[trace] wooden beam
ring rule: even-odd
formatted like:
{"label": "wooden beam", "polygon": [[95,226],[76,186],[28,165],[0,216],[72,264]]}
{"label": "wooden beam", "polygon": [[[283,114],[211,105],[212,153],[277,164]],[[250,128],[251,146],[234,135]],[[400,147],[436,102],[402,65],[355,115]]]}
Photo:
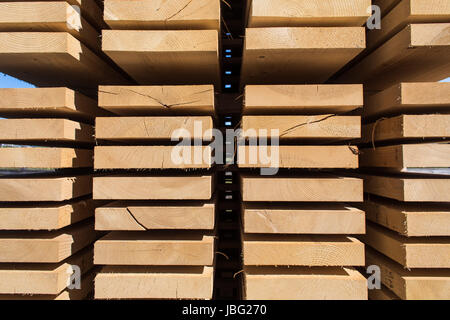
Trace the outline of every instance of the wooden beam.
{"label": "wooden beam", "polygon": [[432,24],[413,24],[409,25],[351,69],[336,79],[341,83],[364,83],[365,90],[372,91],[381,91],[403,81],[414,82],[437,81],[444,79],[450,74],[450,63],[447,58],[450,54],[450,41],[447,36],[450,23],[434,23]]}
{"label": "wooden beam", "polygon": [[316,266],[364,266],[364,244],[355,238],[341,236],[299,235],[257,235],[243,234],[243,264],[246,266],[307,266],[311,267]]}
{"label": "wooden beam", "polygon": [[289,204],[289,206],[259,205],[254,205],[247,203],[243,203],[243,224],[245,233],[284,234],[361,234],[365,233],[365,215],[363,211],[355,208],[343,206],[326,206],[314,205],[314,207]]}
{"label": "wooden beam", "polygon": [[73,36],[95,52],[101,52],[101,41],[99,37],[99,32],[88,23],[81,15],[81,10],[77,10],[68,3],[64,1],[42,2],[31,2],[0,2],[0,31],[3,32],[67,32]]}
{"label": "wooden beam", "polygon": [[209,85],[183,86],[99,86],[99,106],[116,114],[123,115],[184,115],[188,116],[199,115],[215,115],[215,102],[214,87]]}
{"label": "wooden beam", "polygon": [[[220,87],[219,42],[217,30],[103,30],[102,40],[103,51],[120,67],[124,70],[136,81],[140,84],[156,85],[167,84],[175,85],[180,84],[214,84]],[[176,74],[172,70],[177,70]]]}
{"label": "wooden beam", "polygon": [[367,9],[371,4],[371,0],[325,0],[312,2],[308,0],[298,0],[294,1],[286,0],[247,0],[250,4],[250,9],[247,26],[250,28],[273,27],[299,27],[303,26],[308,27],[347,26],[360,26],[364,25],[369,16]]}
{"label": "wooden beam", "polygon": [[450,83],[429,82],[429,83],[424,82],[422,83],[403,83],[397,84],[383,91],[376,94],[365,97],[365,104],[363,110],[364,117],[373,118],[383,116],[389,116],[405,114],[440,113],[448,113],[450,110]]}
{"label": "wooden beam", "polygon": [[402,235],[409,237],[432,236],[450,236],[450,208],[442,204],[433,204],[421,205],[400,203],[378,199],[371,198],[365,201],[362,207],[366,213],[367,219],[381,225]]}
{"label": "wooden beam", "polygon": [[385,256],[372,249],[368,248],[366,254],[367,265],[376,265],[380,267],[381,271],[381,282],[400,298],[406,300],[448,300],[450,296],[449,294],[450,282],[450,273],[448,269],[436,270],[432,269],[412,270],[407,270],[403,268],[398,264]]}
{"label": "wooden beam", "polygon": [[289,28],[250,28],[246,29],[242,67],[242,76],[241,85],[256,84],[289,84],[322,83],[326,81],[355,57],[365,49],[365,30],[361,27],[341,27],[321,28],[291,27]]}
{"label": "wooden beam", "polygon": [[92,271],[87,274],[81,277],[80,289],[68,289],[68,288],[57,295],[31,295],[9,294],[5,294],[7,295],[0,294],[0,300],[56,300],[83,300],[90,299],[91,294],[93,293],[94,285],[95,271]]}
{"label": "wooden beam", "polygon": [[94,177],[93,196],[94,199],[115,200],[207,200],[211,199],[212,193],[212,176],[155,176],[104,176]]}
{"label": "wooden beam", "polygon": [[327,178],[321,177],[307,178],[285,177],[254,177],[245,175],[241,177],[241,186],[243,201],[292,201],[307,202],[311,201],[318,202],[363,202],[363,179],[334,177]]}
{"label": "wooden beam", "polygon": [[95,299],[197,299],[203,299],[208,300],[212,299],[214,276],[213,267],[138,267],[117,267],[107,266],[96,276],[95,283]]}
{"label": "wooden beam", "polygon": [[66,168],[83,168],[92,167],[93,155],[93,151],[86,149],[58,148],[0,148],[0,168],[26,168],[30,169],[45,168],[59,169]]}
{"label": "wooden beam", "polygon": [[402,0],[372,0],[373,5],[376,5],[380,7],[382,15],[384,15],[394,8],[395,6],[399,4]]}
{"label": "wooden beam", "polygon": [[299,115],[310,114],[342,113],[363,107],[363,89],[362,85],[248,85],[245,87],[244,114],[252,114],[256,115],[269,114],[277,115],[284,114],[295,114]]}
{"label": "wooden beam", "polygon": [[179,116],[175,117],[102,117],[96,118],[96,139],[125,141],[171,140],[172,137],[179,136],[184,139],[202,140],[211,141],[213,136],[212,132],[213,124],[212,118],[207,116],[203,117],[183,117]]}
{"label": "wooden beam", "polygon": [[364,243],[402,265],[405,268],[450,268],[450,257],[448,253],[450,249],[450,242],[448,237],[421,237],[409,238],[403,237],[394,232],[382,227],[376,225],[368,222],[366,234],[360,237]]}
{"label": "wooden beam", "polygon": [[95,226],[96,230],[107,231],[135,231],[158,230],[173,230],[177,229],[190,230],[213,230],[215,225],[215,203],[189,204],[181,204],[175,205],[171,204],[161,205],[152,205],[143,203],[139,205],[129,205],[120,202],[116,202],[106,206],[100,207],[95,210]]}
{"label": "wooden beam", "polygon": [[101,146],[95,148],[95,169],[187,169],[202,168],[204,169],[211,168],[212,162],[212,149],[208,146],[185,146],[181,147],[171,146]]}
{"label": "wooden beam", "polygon": [[343,116],[331,115],[309,116],[243,116],[242,123],[243,136],[247,138],[266,137],[274,136],[280,138],[280,140],[295,139],[328,140],[346,140],[357,139],[361,137],[361,120],[359,116]]}
{"label": "wooden beam", "polygon": [[50,232],[40,231],[32,233],[28,232],[0,233],[0,262],[5,263],[57,263],[62,261],[90,244],[96,239],[96,234],[91,220],[87,222],[75,225],[63,230]]}
{"label": "wooden beam", "polygon": [[[87,20],[88,20],[90,24],[98,30],[107,28],[107,26],[103,20],[103,13],[98,4],[95,0],[64,0],[68,3],[73,6],[77,6],[80,8],[82,16]],[[54,2],[56,0],[27,0],[27,2],[37,2],[50,1]],[[0,0],[0,2],[25,2],[22,0]]]}
{"label": "wooden beam", "polygon": [[429,115],[403,115],[386,119],[382,119],[376,122],[369,124],[363,126],[362,142],[365,143],[384,141],[400,142],[403,141],[422,141],[425,139],[437,139],[442,140],[450,137],[450,115],[446,114],[431,114]]}
{"label": "wooden beam", "polygon": [[132,29],[136,30],[151,29],[187,29],[191,30],[200,29],[214,29],[220,31],[221,22],[220,15],[220,0],[193,0],[189,1],[183,0],[178,0],[166,2],[156,2],[153,0],[131,0],[127,1],[115,0],[106,0],[104,10],[105,22],[113,29]]}
{"label": "wooden beam", "polygon": [[367,287],[366,280],[359,272],[352,268],[316,267],[311,268],[299,267],[291,267],[287,268],[277,267],[244,267],[245,299],[250,300],[367,300]]}
{"label": "wooden beam", "polygon": [[12,117],[16,118],[21,117],[62,117],[80,121],[91,121],[97,116],[105,116],[110,114],[97,107],[96,101],[68,88],[59,87],[57,88],[0,88],[0,116],[9,118]]}
{"label": "wooden beam", "polygon": [[376,29],[370,30],[367,34],[367,48],[370,49],[375,48],[382,44],[410,24],[417,23],[442,23],[450,21],[450,3],[446,0],[403,0],[389,12],[383,16],[381,23],[381,29]]}
{"label": "wooden beam", "polygon": [[373,289],[369,290],[368,294],[369,300],[399,300],[401,299],[397,296],[389,289],[384,285],[382,284],[380,289]]}
{"label": "wooden beam", "polygon": [[96,88],[100,84],[125,84],[126,80],[77,39],[67,32],[0,32],[0,70],[5,73],[38,86],[63,86],[81,88]]}
{"label": "wooden beam", "polygon": [[410,168],[450,168],[450,144],[442,143],[437,143],[425,144],[408,144],[379,147],[375,149],[371,148],[362,149],[360,156],[360,167],[369,167],[386,168],[397,171],[406,171]]}
{"label": "wooden beam", "polygon": [[150,233],[139,233],[111,232],[96,242],[94,250],[94,263],[101,265],[117,265],[150,266],[212,266],[215,254],[214,247],[214,236],[197,233],[182,233],[172,234],[152,232]]}
{"label": "wooden beam", "polygon": [[0,141],[5,142],[42,142],[51,141],[70,142],[93,143],[94,139],[93,135],[94,131],[92,126],[82,123],[64,119],[0,119]]}
{"label": "wooden beam", "polygon": [[364,177],[364,191],[368,193],[401,201],[410,202],[417,202],[421,201],[426,202],[450,202],[450,195],[448,191],[450,188],[450,179],[442,178],[436,178],[432,177],[428,178],[418,178],[412,177],[403,178],[382,176],[366,175]]}
{"label": "wooden beam", "polygon": [[92,177],[89,175],[79,175],[81,176],[65,177],[32,177],[34,176],[9,178],[8,176],[0,178],[0,201],[8,202],[19,201],[25,202],[38,201],[64,201],[90,194],[92,191]]}
{"label": "wooden beam", "polygon": [[60,204],[35,206],[35,204],[29,205],[4,205],[0,207],[0,230],[58,230],[88,218],[94,215],[95,203],[91,200],[81,200],[65,204]]}
{"label": "wooden beam", "polygon": [[0,267],[0,295],[57,295],[67,288],[67,285],[71,275],[68,271],[72,270],[71,265],[78,265],[82,274],[88,272],[93,266],[93,248],[87,248],[74,255],[62,263],[52,264],[2,264]]}
{"label": "wooden beam", "polygon": [[[238,148],[238,154],[237,163],[240,168],[265,168],[269,167],[288,168],[346,168],[351,169],[358,168],[358,156],[356,147],[349,148],[348,146],[273,146],[244,146],[240,145]],[[269,159],[276,160],[269,163],[267,163]]]}

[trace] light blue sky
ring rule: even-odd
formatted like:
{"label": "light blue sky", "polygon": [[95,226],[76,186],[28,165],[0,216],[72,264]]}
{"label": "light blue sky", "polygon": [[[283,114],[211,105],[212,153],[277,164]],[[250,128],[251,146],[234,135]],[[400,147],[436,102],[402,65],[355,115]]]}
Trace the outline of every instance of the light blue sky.
{"label": "light blue sky", "polygon": [[[30,88],[34,87],[34,86],[28,83],[9,76],[2,73],[0,73],[0,88]],[[446,82],[450,82],[450,78],[446,79],[441,81]]]}
{"label": "light blue sky", "polygon": [[2,73],[0,73],[0,88],[31,88],[35,86],[23,81],[9,76]]}

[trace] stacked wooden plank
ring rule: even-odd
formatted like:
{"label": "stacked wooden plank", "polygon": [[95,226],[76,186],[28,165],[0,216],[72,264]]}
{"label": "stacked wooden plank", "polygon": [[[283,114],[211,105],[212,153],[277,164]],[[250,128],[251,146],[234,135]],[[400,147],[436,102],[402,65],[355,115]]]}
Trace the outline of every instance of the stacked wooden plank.
{"label": "stacked wooden plank", "polygon": [[[106,113],[98,109],[95,101],[67,88],[33,88],[31,89],[0,89],[0,116],[5,118],[0,119],[0,166],[1,170],[0,187],[0,299],[83,299],[93,291],[93,252],[92,245],[96,237],[93,218],[96,203],[91,199],[92,183],[91,170],[93,163],[93,117]],[[80,288],[68,286],[78,277],[82,275]]]}
{"label": "stacked wooden plank", "polygon": [[450,4],[448,0],[408,0],[396,1],[374,0],[374,5],[379,5],[384,11],[381,21],[381,29],[369,30],[367,34],[367,45],[368,49],[363,58],[351,68],[337,78],[338,83],[364,83],[365,90],[378,91],[386,89],[403,81],[438,81],[447,77],[450,73],[450,62],[448,58],[450,54],[450,41],[448,34],[450,27]]}
{"label": "stacked wooden plank", "polygon": [[[359,108],[363,103],[362,85],[246,85],[244,112],[242,123],[243,136],[251,142],[256,138],[280,139],[280,146],[268,144],[266,149],[261,139],[258,146],[246,145],[238,149],[238,163],[240,168],[281,168],[275,176],[260,176],[242,173],[241,183],[243,202],[243,255],[246,299],[368,299],[365,278],[352,267],[364,265],[364,245],[352,236],[365,233],[365,213],[351,205],[363,200],[363,179],[347,177],[333,171],[340,169],[358,169],[358,149],[350,146],[347,141],[360,138],[361,126],[359,116],[341,116],[335,114]],[[271,160],[278,156],[278,163],[270,163],[263,157],[265,151]]]}
{"label": "stacked wooden plank", "polygon": [[[366,101],[364,114],[374,122],[365,125],[364,136],[367,148],[362,149],[361,166],[377,171],[370,175],[365,175],[365,191],[370,195],[364,205],[369,223],[366,236],[362,239],[372,248],[367,254],[367,265],[378,265],[381,269],[381,281],[390,290],[392,295],[402,299],[450,299],[450,181],[449,177],[450,159],[450,145],[444,141],[450,137],[450,83],[401,83],[369,97]],[[372,299],[380,299],[378,290],[371,290]]]}
{"label": "stacked wooden plank", "polygon": [[[214,84],[219,84],[219,59],[220,1],[122,1],[104,0],[104,21],[114,30],[102,30],[102,50],[142,86],[99,86],[99,105],[118,116],[96,119],[96,138],[99,144],[95,150],[95,170],[108,170],[94,179],[94,199],[117,200],[111,204],[96,210],[96,229],[111,232],[95,244],[95,264],[104,266],[95,283],[95,298],[100,299],[211,299],[213,290],[213,269],[215,250],[215,205],[213,198],[212,152],[205,144],[213,140]],[[184,148],[174,145],[183,139]]]}
{"label": "stacked wooden plank", "polygon": [[101,43],[99,30],[104,24],[99,7],[94,0],[69,0],[67,1],[0,1],[0,71],[29,82],[39,86],[64,86],[81,89],[95,88],[99,83],[110,84],[121,84],[125,81],[120,71],[101,50]]}
{"label": "stacked wooden plank", "polygon": [[295,1],[263,0],[247,0],[247,26],[245,38],[241,84],[286,84],[323,83],[365,49],[365,31],[363,27],[369,15],[367,10],[371,3],[371,0],[338,0],[316,1],[301,0]]}
{"label": "stacked wooden plank", "polygon": [[[94,178],[94,199],[117,201],[96,210],[96,230],[112,231],[95,243],[95,264],[105,266],[95,280],[95,298],[100,299],[212,299],[213,281],[215,206],[212,196],[213,190],[212,156],[210,147],[202,144],[212,140],[214,105],[214,87],[210,85],[197,86],[101,86],[99,90],[99,105],[117,114],[117,117],[97,117],[96,122],[96,137],[98,145],[95,149],[95,170],[109,170]],[[183,149],[178,151],[171,138],[177,136],[188,142]],[[177,159],[178,154],[186,158]]]}
{"label": "stacked wooden plank", "polygon": [[128,1],[114,0],[106,0],[104,11],[105,22],[114,30],[103,30],[102,39],[103,51],[134,79],[140,84],[152,85],[171,84],[195,84],[200,85],[208,83],[220,84],[219,44],[220,18],[220,0],[163,1],[143,0],[132,0]]}
{"label": "stacked wooden plank", "polygon": [[[362,180],[348,176],[346,172],[358,168],[358,149],[347,144],[361,135],[360,117],[347,114],[363,105],[362,85],[322,85],[365,49],[365,30],[363,26],[369,16],[370,1],[294,1],[248,0],[247,5],[247,25],[242,66],[241,86],[245,88],[244,115],[242,119],[243,137],[249,144],[238,148],[238,164],[245,172],[241,177],[241,189],[243,200],[243,245],[244,285],[247,299],[368,299],[365,278],[353,268],[364,264],[364,245],[352,236],[365,233],[364,213],[353,205],[363,200]],[[279,169],[275,175],[269,177],[271,169]],[[260,177],[254,171],[260,169]],[[304,85],[312,82],[319,85]]]}

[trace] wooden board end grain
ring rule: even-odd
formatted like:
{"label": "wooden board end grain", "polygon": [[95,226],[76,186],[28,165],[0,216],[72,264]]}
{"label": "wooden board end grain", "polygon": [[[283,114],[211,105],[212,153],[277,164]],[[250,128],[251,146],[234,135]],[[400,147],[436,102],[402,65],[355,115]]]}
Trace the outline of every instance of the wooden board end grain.
{"label": "wooden board end grain", "polygon": [[157,232],[138,233],[128,232],[111,232],[96,242],[94,248],[94,263],[98,265],[105,265],[164,266],[212,266],[215,253],[214,244],[215,240],[213,235],[205,234],[198,232],[188,232],[172,234]]}

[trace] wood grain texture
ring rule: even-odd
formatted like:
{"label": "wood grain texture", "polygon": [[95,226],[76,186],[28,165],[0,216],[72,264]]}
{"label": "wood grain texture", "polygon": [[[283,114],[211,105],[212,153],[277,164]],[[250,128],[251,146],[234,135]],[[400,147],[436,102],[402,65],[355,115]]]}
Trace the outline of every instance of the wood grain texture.
{"label": "wood grain texture", "polygon": [[99,106],[116,114],[123,115],[163,115],[167,114],[174,115],[184,115],[188,116],[197,115],[215,115],[215,106],[214,87],[211,85],[181,86],[99,86]]}
{"label": "wood grain texture", "polygon": [[[75,265],[79,266],[82,274],[88,272],[93,266],[93,248],[86,248],[63,262],[54,264],[2,264],[0,268],[0,299],[7,298],[1,295],[57,295],[67,288],[67,284],[70,278],[72,267],[70,266]],[[23,296],[15,296],[17,297],[24,298]]]}
{"label": "wood grain texture", "polygon": [[94,141],[94,131],[93,127],[87,124],[65,119],[0,119],[0,140],[7,142],[18,142],[55,141],[70,142],[93,143]]}
{"label": "wood grain texture", "polygon": [[183,139],[189,139],[211,141],[213,135],[211,130],[213,127],[213,122],[211,117],[184,117],[178,116],[176,117],[102,117],[96,118],[96,138],[108,140],[171,140],[172,137],[179,137]]}
{"label": "wood grain texture", "polygon": [[181,147],[173,146],[97,146],[95,149],[95,169],[188,169],[201,168],[206,169],[212,167],[212,149],[208,146],[185,146]]}
{"label": "wood grain texture", "polygon": [[30,169],[43,168],[61,169],[66,168],[87,168],[93,166],[93,151],[86,149],[60,148],[41,148],[37,147],[33,148],[22,148],[0,148],[0,168],[26,168]]}
{"label": "wood grain texture", "polygon": [[38,206],[34,204],[26,205],[5,205],[0,207],[0,230],[58,230],[93,216],[96,204],[91,200],[83,200],[64,204],[44,205]]}
{"label": "wood grain texture", "polygon": [[[238,146],[238,154],[237,163],[240,168],[259,168],[263,167],[294,168],[346,168],[351,169],[358,168],[358,155],[353,152],[348,146],[278,146],[274,147],[266,146]],[[271,163],[267,161],[269,159],[276,160]],[[357,148],[352,146],[353,150],[357,150]]]}
{"label": "wood grain texture", "polygon": [[364,265],[364,244],[358,240],[354,238],[343,236],[296,235],[257,235],[243,234],[243,264],[246,266],[349,266],[360,266]]}
{"label": "wood grain texture", "polygon": [[314,207],[308,206],[301,206],[289,204],[289,206],[253,205],[244,202],[243,207],[243,224],[245,233],[284,234],[361,234],[365,233],[365,216],[364,212],[356,208],[341,206],[325,206],[315,205]]}
{"label": "wood grain texture", "polygon": [[38,86],[63,86],[90,89],[95,88],[100,84],[126,84],[126,80],[87,47],[69,33],[65,32],[0,32],[0,69],[5,73]]}
{"label": "wood grain texture", "polygon": [[96,230],[109,231],[135,231],[158,230],[213,230],[215,225],[215,203],[206,203],[197,205],[189,204],[184,204],[175,205],[171,204],[161,205],[152,205],[148,204],[136,205],[128,205],[118,202],[110,205],[97,208],[95,212],[95,226]]}
{"label": "wood grain texture", "polygon": [[309,116],[243,116],[242,123],[243,136],[247,138],[266,137],[274,136],[279,138],[280,140],[293,139],[334,140],[346,140],[357,139],[361,137],[361,120],[359,116],[341,116],[331,115]]}
{"label": "wood grain texture", "polygon": [[366,235],[361,236],[362,241],[369,246],[390,258],[406,268],[431,268],[429,269],[449,268],[450,264],[450,256],[448,253],[450,249],[450,242],[448,237],[421,237],[409,238],[403,237],[392,231],[368,222],[367,227]]}
{"label": "wood grain texture", "polygon": [[36,201],[63,201],[79,197],[90,194],[92,191],[92,177],[89,175],[79,175],[81,176],[65,177],[32,177],[10,178],[4,177],[0,178],[0,201],[8,201],[6,202],[17,201],[27,202]]}
{"label": "wood grain texture", "polygon": [[411,270],[406,270],[394,261],[384,256],[376,251],[369,248],[366,253],[366,257],[367,265],[378,265],[381,270],[381,280],[384,285],[396,295],[402,299],[407,300],[448,300],[450,297],[450,273],[448,269],[436,270],[431,269]]}
{"label": "wood grain texture", "polygon": [[241,85],[256,84],[288,84],[323,83],[365,49],[365,40],[364,27],[336,27],[322,28],[290,27],[288,28],[250,28],[246,29],[242,67]]}
{"label": "wood grain texture", "polygon": [[450,22],[450,3],[446,0],[406,0],[401,2],[382,18],[381,29],[370,30],[367,35],[367,46],[369,49],[374,48],[382,44],[400,31],[409,24],[416,23],[439,23]]}
{"label": "wood grain texture", "polygon": [[185,299],[208,300],[212,299],[214,274],[213,267],[125,267],[127,268],[107,266],[96,276],[95,283],[95,299]]}
{"label": "wood grain texture", "polygon": [[336,80],[341,83],[364,83],[365,90],[376,91],[380,91],[404,81],[413,82],[439,81],[446,78],[450,73],[450,63],[447,58],[450,53],[450,38],[448,35],[450,27],[450,23],[435,23],[431,24],[410,24],[360,62]]}
{"label": "wood grain texture", "polygon": [[[213,30],[103,30],[102,37],[102,47],[104,52],[120,67],[124,70],[136,81],[140,84],[154,85],[169,84],[173,85],[180,84],[211,84],[220,85],[219,47],[218,32]],[[177,70],[176,74],[172,70]]]}
{"label": "wood grain texture", "polygon": [[26,232],[4,233],[0,235],[0,262],[5,263],[57,263],[62,261],[90,244],[96,239],[96,235],[92,221],[87,221],[60,231],[47,232],[41,231],[32,233]]}
{"label": "wood grain texture", "polygon": [[[99,2],[94,0],[66,0],[66,2],[73,6],[77,6],[81,11],[82,16],[94,27],[98,30],[103,29],[108,27],[103,20],[103,13],[99,6]],[[27,2],[44,2],[42,1],[50,2],[50,1],[54,2],[56,0],[27,0]],[[0,2],[25,2],[22,0],[0,0]]]}
{"label": "wood grain texture", "polygon": [[390,116],[404,114],[437,113],[448,113],[450,110],[450,83],[426,82],[421,83],[403,83],[397,84],[383,91],[376,94],[365,97],[365,104],[363,110],[363,115],[368,118],[373,118],[383,116]]}
{"label": "wood grain texture", "polygon": [[309,27],[344,26],[363,26],[369,16],[367,9],[371,4],[371,0],[323,0],[319,1],[299,0],[295,1],[285,0],[248,0],[249,12],[248,17],[247,26],[251,28],[272,27],[296,27],[305,26]]}
{"label": "wood grain texture", "polygon": [[247,85],[245,88],[245,96],[243,113],[256,115],[269,114],[277,115],[284,114],[294,114],[298,115],[303,114],[325,114],[346,112],[363,107],[363,89],[362,85],[326,85]]}
{"label": "wood grain texture", "polygon": [[93,190],[93,198],[100,200],[209,200],[212,195],[212,176],[143,176],[133,176],[104,176],[94,177]]}
{"label": "wood grain texture", "polygon": [[81,13],[68,3],[64,1],[59,1],[47,2],[0,2],[0,32],[22,32],[26,31],[37,32],[67,32],[73,36],[95,52],[101,52],[101,42],[99,38],[99,32],[93,27],[82,17]]}
{"label": "wood grain texture", "polygon": [[181,233],[170,235],[154,232],[142,234],[118,232],[111,232],[96,242],[94,250],[94,263],[101,265],[110,265],[159,266],[163,265],[170,266],[212,266],[214,257],[214,236],[197,233]]}
{"label": "wood grain texture", "polygon": [[436,204],[419,205],[402,203],[372,198],[364,202],[363,208],[366,213],[367,219],[407,237],[426,236],[450,236],[450,208],[448,205]]}
{"label": "wood grain texture", "polygon": [[214,29],[220,31],[221,20],[220,19],[220,0],[174,0],[170,1],[156,0],[131,0],[127,1],[115,0],[105,0],[104,15],[106,23],[113,29],[132,29],[136,30],[151,29],[187,29],[191,30],[198,29]]}
{"label": "wood grain texture", "polygon": [[450,202],[450,195],[447,191],[450,190],[450,179],[442,178],[416,178],[410,177],[404,178],[370,175],[364,175],[364,192],[400,201],[411,202]]}
{"label": "wood grain texture", "polygon": [[254,177],[253,176],[241,176],[241,186],[243,201],[292,201],[307,202],[311,201],[320,202],[363,202],[363,180],[355,178],[322,178],[318,177],[314,178],[278,177]]}
{"label": "wood grain texture", "polygon": [[360,167],[371,167],[386,168],[398,171],[405,171],[409,168],[450,168],[450,144],[440,143],[425,144],[408,144],[379,147],[375,149],[371,148],[362,149],[360,157]]}
{"label": "wood grain texture", "polygon": [[425,139],[441,139],[450,137],[450,115],[446,114],[432,114],[428,115],[403,115],[391,118],[384,119],[367,125],[363,125],[362,130],[362,141],[366,143],[382,141],[422,141]]}
{"label": "wood grain texture", "polygon": [[68,88],[60,87],[55,88],[0,88],[0,116],[5,117],[26,117],[30,116],[45,117],[62,117],[74,120],[93,120],[96,116],[107,115],[108,113],[97,107],[96,101]]}
{"label": "wood grain texture", "polygon": [[311,268],[299,267],[291,267],[287,268],[277,267],[244,267],[245,287],[245,299],[250,300],[367,300],[367,287],[366,280],[359,272],[352,268],[337,268],[329,267],[325,268],[315,267]]}

